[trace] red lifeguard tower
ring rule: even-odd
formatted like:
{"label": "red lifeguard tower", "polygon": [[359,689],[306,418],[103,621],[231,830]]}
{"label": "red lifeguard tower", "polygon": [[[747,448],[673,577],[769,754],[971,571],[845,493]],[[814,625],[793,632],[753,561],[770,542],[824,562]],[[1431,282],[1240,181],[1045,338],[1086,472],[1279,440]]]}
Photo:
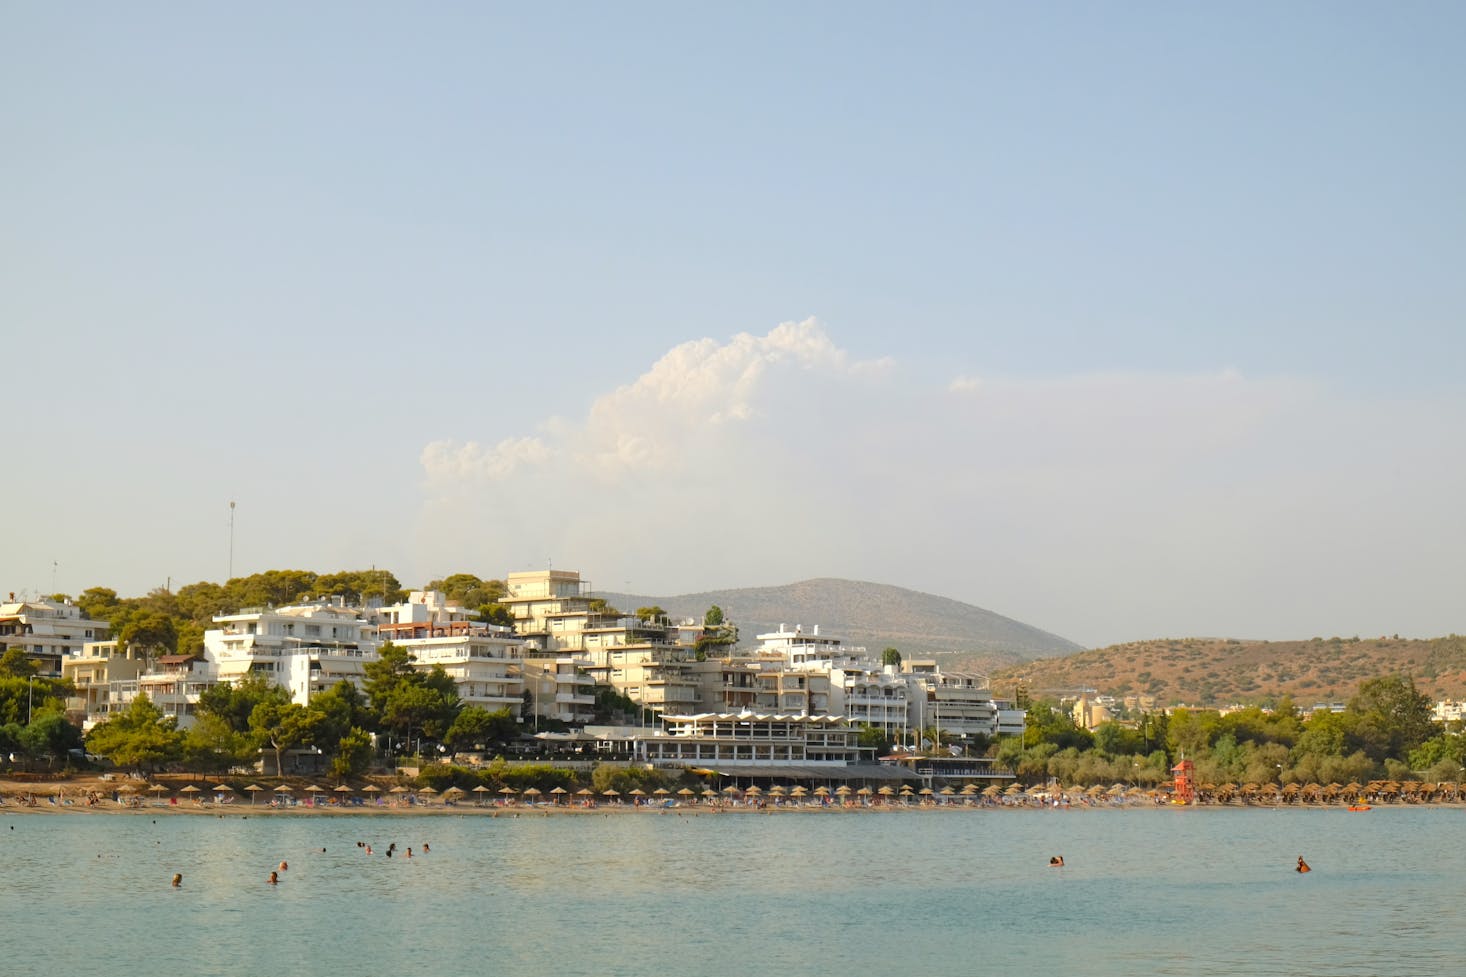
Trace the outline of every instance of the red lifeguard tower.
{"label": "red lifeguard tower", "polygon": [[1194,765],[1192,761],[1182,758],[1171,770],[1174,778],[1172,803],[1180,805],[1193,803],[1195,798]]}

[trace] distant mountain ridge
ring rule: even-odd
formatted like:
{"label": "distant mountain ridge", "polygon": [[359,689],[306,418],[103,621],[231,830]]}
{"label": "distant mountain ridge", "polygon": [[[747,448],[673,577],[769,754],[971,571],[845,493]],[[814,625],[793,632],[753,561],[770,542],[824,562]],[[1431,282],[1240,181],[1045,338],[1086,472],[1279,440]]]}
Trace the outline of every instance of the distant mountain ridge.
{"label": "distant mountain ridge", "polygon": [[863,646],[878,655],[884,647],[896,647],[905,658],[936,657],[950,665],[957,661],[985,669],[1081,651],[1082,647],[1063,638],[974,605],[889,585],[830,578],[818,578],[780,586],[724,590],[662,597],[607,593],[598,594],[625,612],[645,606],[661,606],[671,617],[701,619],[710,606],[716,604],[740,630],[741,645],[752,646],[758,633],[777,630],[780,623],[812,629],[813,625],[853,646]]}

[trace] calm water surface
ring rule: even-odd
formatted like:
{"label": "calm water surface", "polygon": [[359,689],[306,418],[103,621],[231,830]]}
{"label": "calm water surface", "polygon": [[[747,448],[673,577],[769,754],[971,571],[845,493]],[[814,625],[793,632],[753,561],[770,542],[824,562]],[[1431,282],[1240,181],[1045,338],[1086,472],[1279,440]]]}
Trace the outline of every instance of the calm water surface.
{"label": "calm water surface", "polygon": [[[0,974],[79,977],[170,971],[181,974],[602,975],[854,974],[1319,975],[1458,974],[1465,968],[1466,810],[1411,807],[1351,815],[1341,810],[1022,811],[529,817],[158,817],[0,814]],[[380,855],[392,843],[432,853],[410,859]],[[277,888],[262,881],[282,858],[291,864]],[[1306,877],[1291,871],[1299,853],[1315,867]],[[1066,868],[1046,867],[1055,852],[1065,855]],[[167,885],[175,870],[186,877],[180,890]],[[365,856],[356,841],[372,843],[378,855]]]}

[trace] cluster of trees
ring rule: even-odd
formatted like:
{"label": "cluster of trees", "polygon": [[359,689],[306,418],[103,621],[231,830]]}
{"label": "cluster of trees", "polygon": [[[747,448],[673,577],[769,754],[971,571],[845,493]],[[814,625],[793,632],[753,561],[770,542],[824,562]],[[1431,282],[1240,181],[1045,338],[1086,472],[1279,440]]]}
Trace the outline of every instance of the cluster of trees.
{"label": "cluster of trees", "polygon": [[44,762],[49,768],[68,761],[72,751],[82,748],[81,732],[65,718],[65,701],[71,690],[70,682],[39,676],[36,667],[19,647],[9,647],[0,657],[0,764],[10,762],[11,757],[23,764]]}
{"label": "cluster of trees", "polygon": [[1218,711],[1178,709],[1168,713],[1145,713],[1132,720],[1106,722],[1089,732],[1051,700],[1029,703],[1025,736],[999,742],[996,757],[1028,782],[1054,778],[1065,784],[1159,783],[1170,778],[1171,766],[1183,756],[1194,761],[1197,779],[1204,783],[1344,783],[1377,779],[1444,781],[1461,780],[1466,759],[1466,734],[1432,722],[1432,702],[1407,678],[1389,675],[1364,682],[1342,712],[1318,712],[1304,719],[1290,699],[1281,699],[1271,711],[1254,706],[1222,715]]}
{"label": "cluster of trees", "polygon": [[[91,587],[74,599],[86,617],[107,621],[121,648],[134,647],[148,654],[196,653],[202,650],[204,631],[211,627],[214,615],[239,612],[242,608],[281,606],[309,599],[340,598],[352,605],[376,598],[391,604],[407,596],[394,574],[376,569],[322,574],[300,570],[274,570],[230,580],[226,583],[200,582],[173,589],[158,588],[141,598],[120,598],[112,588]],[[70,596],[58,593],[52,598],[61,602]],[[471,575],[455,575],[448,580]]]}
{"label": "cluster of trees", "polygon": [[448,750],[493,749],[517,737],[518,725],[508,709],[492,711],[461,703],[452,680],[439,666],[427,672],[414,668],[411,654],[390,643],[382,647],[379,660],[367,663],[363,690],[344,680],[304,705],[292,701],[288,691],[259,674],[216,685],[201,695],[194,724],[186,731],[177,730],[174,717],[164,715],[143,695],[125,712],[95,726],[86,738],[88,750],[124,768],[146,773],[176,763],[201,771],[221,771],[254,760],[261,750],[272,752],[278,770],[288,749],[316,749],[328,758],[330,774],[342,780],[365,772],[375,758],[378,745],[389,754],[428,746]]}

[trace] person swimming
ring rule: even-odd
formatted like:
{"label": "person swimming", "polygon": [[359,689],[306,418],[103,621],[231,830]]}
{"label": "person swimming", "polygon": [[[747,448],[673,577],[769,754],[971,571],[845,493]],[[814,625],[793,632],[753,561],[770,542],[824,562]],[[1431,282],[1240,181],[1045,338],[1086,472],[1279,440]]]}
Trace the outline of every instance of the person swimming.
{"label": "person swimming", "polygon": [[1051,857],[1049,864],[1052,867],[1062,867],[1065,863],[1062,855],[1056,855]]}
{"label": "person swimming", "polygon": [[182,877],[181,873],[175,873],[171,881],[171,886],[176,888],[181,887]]}
{"label": "person swimming", "polygon": [[1299,873],[1306,873],[1311,871],[1311,867],[1306,862],[1301,855],[1298,858],[1295,871]]}
{"label": "person swimming", "polygon": [[284,871],[288,870],[288,863],[283,860],[279,863],[278,870],[280,871]]}
{"label": "person swimming", "polygon": [[430,848],[428,843],[423,843],[422,848],[422,853],[430,853]]}
{"label": "person swimming", "polygon": [[267,883],[271,885],[277,885],[279,880],[277,871],[272,871],[267,879]]}

